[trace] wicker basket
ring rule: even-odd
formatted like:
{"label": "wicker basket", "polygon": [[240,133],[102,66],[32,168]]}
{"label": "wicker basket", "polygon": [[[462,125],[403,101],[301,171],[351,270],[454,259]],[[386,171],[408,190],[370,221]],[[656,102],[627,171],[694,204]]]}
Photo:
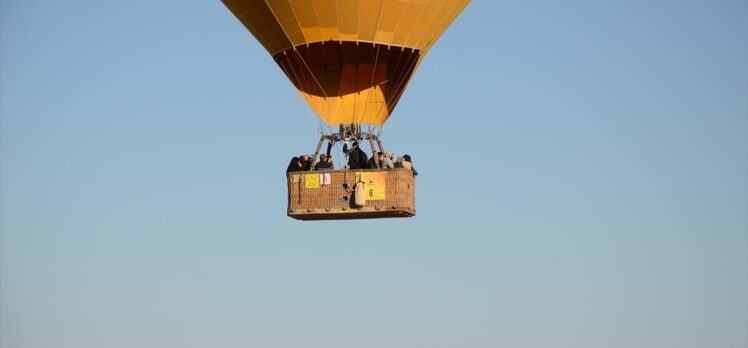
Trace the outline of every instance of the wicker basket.
{"label": "wicker basket", "polygon": [[[382,169],[370,170],[334,170],[287,173],[289,198],[287,215],[300,220],[353,219],[395,217],[415,217],[415,178],[411,171],[406,169]],[[354,189],[355,185],[364,185],[367,191],[367,200],[363,202],[354,202]]]}

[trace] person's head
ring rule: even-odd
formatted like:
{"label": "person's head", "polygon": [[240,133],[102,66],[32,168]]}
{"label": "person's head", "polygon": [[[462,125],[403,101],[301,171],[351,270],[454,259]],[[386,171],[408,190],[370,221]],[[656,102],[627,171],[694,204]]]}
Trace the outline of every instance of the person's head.
{"label": "person's head", "polygon": [[304,154],[302,157],[303,162],[304,161],[308,161],[310,157],[308,154]]}
{"label": "person's head", "polygon": [[322,161],[326,161],[327,157],[325,154],[321,154],[323,155],[320,155],[320,160]]}
{"label": "person's head", "polygon": [[412,162],[411,159],[411,157],[407,154],[406,153],[403,157],[404,161],[411,162]]}
{"label": "person's head", "polygon": [[379,159],[382,160],[384,157],[384,153],[382,152],[378,152],[377,154]]}

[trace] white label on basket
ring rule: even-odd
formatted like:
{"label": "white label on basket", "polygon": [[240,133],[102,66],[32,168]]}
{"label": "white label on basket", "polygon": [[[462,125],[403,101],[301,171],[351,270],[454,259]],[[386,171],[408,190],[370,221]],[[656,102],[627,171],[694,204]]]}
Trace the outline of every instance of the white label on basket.
{"label": "white label on basket", "polygon": [[330,185],[331,183],[331,177],[329,173],[323,173],[325,174],[320,174],[320,184],[323,185]]}

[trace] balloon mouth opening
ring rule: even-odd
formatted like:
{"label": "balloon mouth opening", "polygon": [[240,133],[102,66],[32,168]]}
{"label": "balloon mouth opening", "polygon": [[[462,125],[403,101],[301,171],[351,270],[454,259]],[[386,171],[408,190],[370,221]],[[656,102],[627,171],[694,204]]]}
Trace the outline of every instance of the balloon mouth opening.
{"label": "balloon mouth opening", "polygon": [[420,60],[422,51],[418,49],[364,42],[346,41],[327,41],[300,45],[278,53],[273,58],[299,92],[322,119],[329,124],[362,123],[377,125],[383,124],[395,108]]}

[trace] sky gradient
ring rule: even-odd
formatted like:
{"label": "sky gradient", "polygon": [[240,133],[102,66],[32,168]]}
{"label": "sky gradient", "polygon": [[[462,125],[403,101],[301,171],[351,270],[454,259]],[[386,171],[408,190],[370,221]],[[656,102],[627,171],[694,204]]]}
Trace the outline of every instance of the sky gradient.
{"label": "sky gradient", "polygon": [[481,1],[474,1],[435,45],[415,75],[383,133],[384,146],[397,154],[410,153],[418,169],[416,218],[303,223],[286,217],[285,169],[291,156],[315,151],[319,122],[268,54],[219,1],[81,1],[0,0],[0,344],[3,348],[70,347],[616,347],[745,348],[748,344],[748,5],[743,0]]}

